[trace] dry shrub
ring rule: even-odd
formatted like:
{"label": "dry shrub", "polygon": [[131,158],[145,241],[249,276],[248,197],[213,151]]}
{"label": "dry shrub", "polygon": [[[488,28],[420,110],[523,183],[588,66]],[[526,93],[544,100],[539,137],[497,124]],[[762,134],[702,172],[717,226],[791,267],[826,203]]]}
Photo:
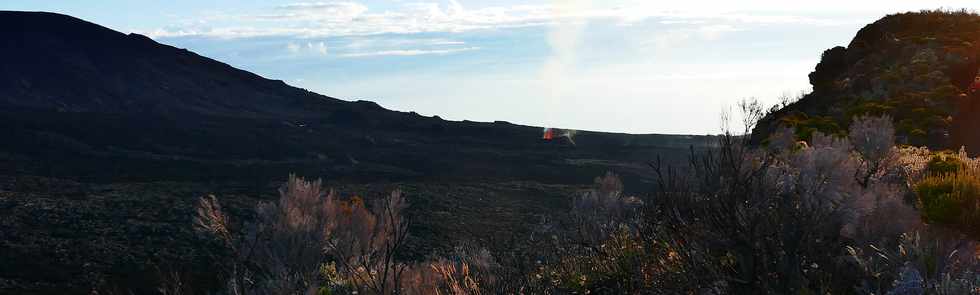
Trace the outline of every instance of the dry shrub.
{"label": "dry shrub", "polygon": [[624,195],[622,182],[617,175],[609,172],[605,176],[594,179],[594,188],[573,199],[570,215],[574,223],[575,237],[579,242],[589,245],[596,245],[607,239],[614,233],[625,227],[634,232],[638,223],[638,211],[643,202],[638,198]]}
{"label": "dry shrub", "polygon": [[849,129],[848,138],[858,156],[857,181],[864,187],[868,187],[876,179],[881,177],[897,164],[898,154],[894,151],[895,137],[895,130],[890,116],[874,117],[864,116],[855,118]]}
{"label": "dry shrub", "polygon": [[401,278],[408,266],[407,264],[397,261],[396,257],[403,246],[408,234],[408,224],[402,216],[402,211],[407,208],[407,204],[399,191],[395,191],[386,198],[375,201],[370,209],[366,208],[361,198],[355,198],[347,202],[336,202],[331,200],[327,210],[334,219],[322,228],[328,234],[323,248],[332,261],[336,263],[347,284],[361,293],[384,294],[395,292],[401,288]]}
{"label": "dry shrub", "polygon": [[229,229],[229,221],[215,196],[202,197],[199,202],[194,226],[201,232],[214,236],[234,251],[233,260],[228,263],[228,294],[343,294],[356,292],[360,294],[443,294],[464,295],[485,294],[505,284],[498,280],[497,273],[506,272],[486,249],[471,247],[459,247],[452,255],[423,262],[409,263],[397,259],[408,235],[408,223],[402,214],[408,205],[400,191],[394,191],[385,198],[377,199],[369,207],[359,196],[342,201],[333,192],[323,193],[320,181],[310,181],[291,175],[285,186],[280,189],[280,197],[277,201],[257,204],[257,219],[246,226],[245,234],[235,236]]}
{"label": "dry shrub", "polygon": [[866,247],[847,247],[849,261],[859,270],[855,275],[864,275],[864,282],[856,288],[857,294],[976,294],[980,285],[980,269],[975,252],[977,245],[976,241],[962,238],[961,234],[947,230],[927,228],[923,231],[910,232],[902,235],[897,245],[891,247],[870,245]]}
{"label": "dry shrub", "polygon": [[368,209],[359,197],[347,201],[339,200],[333,192],[323,193],[320,181],[308,181],[291,174],[288,181],[280,191],[280,197],[277,201],[260,203],[256,208],[257,216],[255,221],[247,224],[242,235],[232,235],[228,225],[228,220],[215,197],[210,196],[200,199],[195,225],[202,232],[210,234],[223,241],[233,250],[233,261],[228,263],[228,294],[311,294],[335,289],[375,294],[391,294],[400,289],[401,275],[408,266],[395,259],[407,236],[407,223],[403,220],[402,211],[408,206],[398,191],[385,198],[377,200],[372,208]]}
{"label": "dry shrub", "polygon": [[[921,225],[914,210],[903,196],[907,191],[906,172],[900,164],[901,154],[893,147],[894,129],[889,118],[862,117],[854,120],[847,138],[813,133],[808,143],[796,143],[791,129],[777,130],[764,149],[753,148],[746,137],[727,134],[721,138],[717,149],[691,156],[691,173],[681,175],[668,167],[654,165],[661,179],[660,189],[651,200],[646,218],[649,226],[678,258],[678,271],[685,274],[676,287],[678,292],[767,293],[787,294],[804,292],[831,293],[848,292],[861,282],[863,276],[850,273],[841,260],[847,244],[897,240],[897,236]],[[759,113],[758,109],[746,108],[747,113]]]}
{"label": "dry shrub", "polygon": [[540,293],[605,294],[629,294],[646,293],[656,289],[656,284],[659,280],[658,274],[666,273],[665,269],[653,269],[662,255],[656,250],[661,247],[648,244],[641,234],[641,214],[643,203],[639,198],[623,195],[623,183],[615,174],[609,173],[595,179],[593,188],[572,199],[569,222],[547,226],[546,235],[551,238],[546,246],[549,255],[543,255],[531,271],[527,289]]}

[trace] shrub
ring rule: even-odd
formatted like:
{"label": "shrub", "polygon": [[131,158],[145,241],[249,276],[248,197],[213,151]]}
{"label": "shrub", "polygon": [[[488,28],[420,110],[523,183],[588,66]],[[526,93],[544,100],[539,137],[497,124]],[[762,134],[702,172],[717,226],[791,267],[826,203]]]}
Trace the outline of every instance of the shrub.
{"label": "shrub", "polygon": [[228,279],[228,294],[285,294],[314,292],[320,288],[321,278],[321,265],[324,261],[323,249],[327,233],[322,229],[332,221],[328,208],[332,205],[333,195],[326,197],[321,190],[320,181],[310,182],[291,174],[288,181],[280,191],[280,198],[275,202],[264,202],[256,206],[256,220],[247,224],[242,235],[234,235],[229,228],[229,222],[216,197],[208,196],[200,199],[194,226],[201,232],[211,234],[233,251],[233,257],[226,267]]}
{"label": "shrub", "polygon": [[[233,260],[228,262],[228,294],[404,294],[408,295],[437,294],[472,295],[488,292],[517,293],[528,280],[519,279],[515,282],[500,282],[500,274],[508,273],[486,249],[472,247],[461,247],[447,257],[436,257],[428,261],[411,263],[399,260],[399,255],[408,236],[408,223],[402,215],[408,204],[397,189],[385,198],[375,199],[369,207],[362,198],[354,196],[348,200],[339,199],[333,192],[324,193],[319,180],[310,182],[291,174],[288,181],[280,190],[280,198],[274,202],[259,203],[256,207],[257,219],[246,226],[245,232],[240,235],[233,234],[229,228],[229,221],[215,196],[207,196],[200,199],[195,220],[196,229],[221,241],[234,251]],[[610,180],[606,184],[616,184]]]}
{"label": "shrub", "polygon": [[958,157],[947,152],[940,152],[932,156],[926,167],[926,172],[931,175],[940,175],[957,173],[965,167],[965,163]]}
{"label": "shrub", "polygon": [[793,148],[785,130],[777,133],[768,150],[752,148],[743,138],[729,134],[722,137],[717,149],[692,155],[690,174],[679,174],[669,168],[656,165],[661,187],[651,200],[644,216],[648,227],[676,258],[675,271],[683,274],[677,285],[676,293],[702,293],[706,290],[735,294],[748,293],[796,294],[805,293],[850,293],[866,279],[853,273],[850,266],[840,260],[845,244],[862,241],[887,241],[917,225],[918,216],[902,198],[905,185],[904,170],[899,167],[901,156],[893,147],[894,129],[889,118],[863,117],[854,122],[847,138],[812,133],[809,146]]}
{"label": "shrub", "polygon": [[897,149],[898,157],[898,165],[902,171],[904,177],[906,187],[913,189],[916,184],[928,173],[927,171],[928,163],[932,160],[933,156],[932,152],[927,147],[916,147],[906,146]]}
{"label": "shrub", "polygon": [[607,239],[614,233],[625,227],[635,232],[637,221],[637,212],[643,202],[637,198],[623,195],[623,185],[618,176],[610,172],[604,176],[596,178],[594,188],[585,192],[573,200],[571,214],[574,224],[576,237],[578,242],[595,245]]}
{"label": "shrub", "polygon": [[916,185],[916,191],[922,216],[927,222],[954,226],[972,232],[980,231],[980,179],[974,171],[961,171],[928,176]]}
{"label": "shrub", "polygon": [[321,248],[338,268],[339,272],[351,289],[364,293],[387,294],[402,287],[402,277],[409,265],[398,261],[396,257],[403,247],[408,234],[408,225],[401,215],[407,204],[399,191],[394,191],[388,197],[376,200],[371,208],[367,208],[362,199],[355,197],[348,201],[335,201],[328,197],[326,204],[327,214],[333,218],[319,230],[328,233]]}
{"label": "shrub", "polygon": [[959,238],[957,234],[938,230],[928,230],[921,232],[912,232],[901,235],[896,245],[885,247],[871,245],[863,248],[847,247],[848,257],[857,270],[855,276],[865,276],[865,283],[857,288],[858,294],[976,294],[980,281],[980,275],[977,271],[979,265],[974,253],[977,242]]}
{"label": "shrub", "polygon": [[642,238],[640,226],[640,213],[643,203],[639,198],[623,195],[623,183],[614,173],[608,173],[602,177],[597,177],[592,188],[573,198],[568,221],[547,226],[544,235],[551,238],[544,246],[545,255],[538,255],[538,260],[528,275],[530,279],[526,292],[552,294],[636,294],[655,289],[656,283],[663,280],[658,274],[667,274],[663,269],[653,269],[664,255],[660,248]]}
{"label": "shrub", "polygon": [[895,107],[888,102],[872,101],[857,100],[854,105],[848,108],[845,114],[850,117],[869,116],[884,116],[892,112]]}
{"label": "shrub", "polygon": [[575,244],[563,243],[556,248],[563,253],[556,260],[542,265],[531,275],[544,284],[548,293],[571,294],[636,294],[655,289],[657,282],[668,274],[664,268],[657,268],[664,255],[634,233],[624,227],[593,247],[579,247]]}
{"label": "shrub", "polygon": [[855,150],[859,155],[858,159],[860,167],[858,167],[858,177],[857,181],[864,187],[868,186],[874,178],[882,176],[881,174],[889,169],[888,165],[896,163],[895,158],[897,155],[893,149],[895,142],[895,129],[889,116],[881,117],[859,117],[854,120],[849,129],[848,138]]}
{"label": "shrub", "polygon": [[960,229],[975,235],[980,233],[980,161],[967,156],[963,148],[957,153],[947,151],[943,152],[931,153],[923,149],[916,153],[914,164],[922,172],[909,171],[909,174],[918,175],[917,179],[912,179],[916,199],[922,218],[927,222]]}
{"label": "shrub", "polygon": [[[732,136],[724,137],[719,150],[693,157],[693,175],[687,178],[694,182],[663,186],[653,200],[648,219],[651,227],[659,228],[661,237],[679,256],[680,269],[689,280],[677,291],[685,293],[724,286],[724,293],[744,293],[767,292],[788,294],[811,290],[818,291],[816,283],[831,277],[836,254],[828,250],[838,245],[845,215],[843,208],[836,205],[848,198],[855,185],[847,142],[815,133],[812,147],[780,157],[751,149],[739,138]],[[667,178],[668,174],[661,170],[660,178]]]}
{"label": "shrub", "polygon": [[233,235],[228,227],[228,220],[215,196],[200,198],[195,225],[199,231],[213,235],[233,250],[234,257],[228,266],[228,294],[292,294],[301,293],[358,291],[362,293],[389,294],[402,288],[402,277],[409,265],[395,259],[407,236],[407,224],[400,213],[408,206],[397,190],[387,197],[376,200],[372,208],[367,209],[360,198],[355,197],[348,201],[339,200],[333,192],[324,193],[319,180],[311,182],[291,174],[288,181],[280,190],[280,197],[277,201],[260,203],[256,207],[257,216],[255,221],[247,224],[243,235]]}
{"label": "shrub", "polygon": [[814,133],[832,134],[841,135],[843,130],[837,122],[832,118],[824,116],[809,116],[803,113],[796,113],[781,119],[781,124],[795,129],[798,140],[810,141]]}

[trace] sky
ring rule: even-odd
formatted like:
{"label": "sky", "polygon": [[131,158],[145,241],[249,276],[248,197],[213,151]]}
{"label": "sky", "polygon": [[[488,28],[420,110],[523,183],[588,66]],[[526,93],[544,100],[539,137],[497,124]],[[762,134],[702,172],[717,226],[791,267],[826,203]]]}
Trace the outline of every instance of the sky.
{"label": "sky", "polygon": [[777,103],[780,97],[810,91],[807,74],[812,71],[824,49],[846,45],[860,28],[888,14],[925,9],[980,9],[979,0],[760,1],[549,0],[362,0],[340,1],[173,0],[169,1],[98,0],[4,0],[0,10],[52,11],[75,16],[122,32],[144,34],[161,43],[179,47],[288,84],[345,100],[370,100],[390,109],[455,120],[504,121],[527,125],[612,132],[686,134],[716,134],[721,130],[721,114],[744,98],[756,98],[769,105]]}

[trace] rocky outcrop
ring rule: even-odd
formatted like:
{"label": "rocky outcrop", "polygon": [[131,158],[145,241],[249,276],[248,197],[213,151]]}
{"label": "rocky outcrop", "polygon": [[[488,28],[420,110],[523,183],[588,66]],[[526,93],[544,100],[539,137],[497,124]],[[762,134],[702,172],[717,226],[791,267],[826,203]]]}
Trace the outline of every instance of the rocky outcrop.
{"label": "rocky outcrop", "polygon": [[976,116],[971,86],[980,66],[980,16],[962,11],[925,11],[887,16],[861,29],[847,47],[838,47],[825,51],[814,71],[809,76],[814,91],[798,101],[770,114],[763,119],[753,133],[756,142],[763,142],[772,130],[781,125],[796,127],[799,134],[807,134],[800,131],[843,132],[854,116],[869,115],[890,115],[895,121],[901,143],[929,146],[935,148],[955,148],[965,145],[974,154],[980,151],[980,134],[969,134]]}

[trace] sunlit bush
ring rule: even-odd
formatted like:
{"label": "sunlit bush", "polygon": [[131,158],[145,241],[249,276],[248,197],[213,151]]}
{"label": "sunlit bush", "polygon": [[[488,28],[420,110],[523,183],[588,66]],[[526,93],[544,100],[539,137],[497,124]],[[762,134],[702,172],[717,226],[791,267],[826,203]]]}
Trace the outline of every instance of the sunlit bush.
{"label": "sunlit bush", "polygon": [[956,155],[946,152],[941,152],[933,155],[931,159],[926,166],[926,173],[933,175],[940,175],[957,173],[965,168],[965,163]]}
{"label": "sunlit bush", "polygon": [[916,187],[916,191],[922,216],[927,222],[948,225],[961,228],[968,231],[977,232],[980,228],[980,179],[975,171],[961,171],[929,176],[922,180]]}

